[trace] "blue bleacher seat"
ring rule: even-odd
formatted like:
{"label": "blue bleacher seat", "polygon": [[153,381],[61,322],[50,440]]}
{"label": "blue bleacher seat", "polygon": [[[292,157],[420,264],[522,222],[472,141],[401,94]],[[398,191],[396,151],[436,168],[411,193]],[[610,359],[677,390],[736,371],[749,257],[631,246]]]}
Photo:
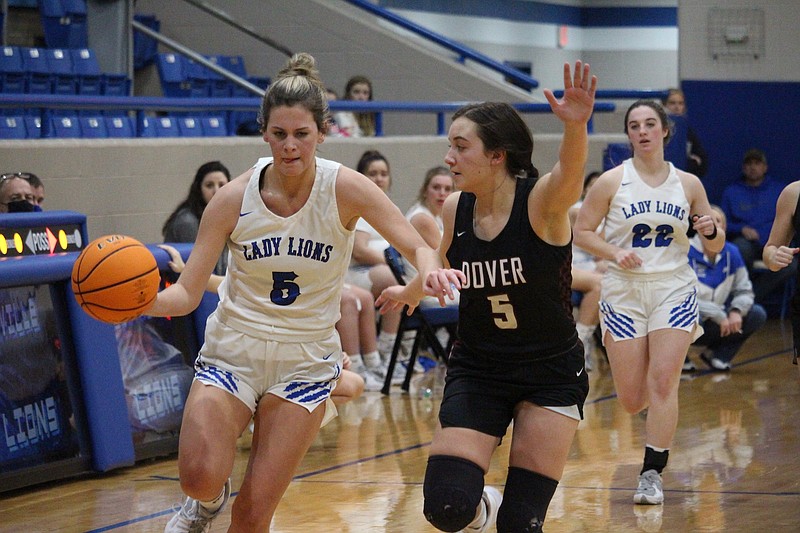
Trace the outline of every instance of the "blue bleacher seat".
{"label": "blue bleacher seat", "polygon": [[51,75],[52,91],[55,94],[62,94],[67,95],[76,93],[77,85],[77,78],[73,70],[71,53],[67,50],[57,48],[55,49],[46,49],[45,52],[47,64]]}
{"label": "blue bleacher seat", "polygon": [[[157,55],[158,42],[154,39],[134,29],[133,36],[133,45],[134,69],[139,69],[153,64]],[[160,22],[155,15],[135,14],[133,19],[141,24],[156,32],[160,32]]]}
{"label": "blue bleacher seat", "polygon": [[179,135],[182,137],[203,137],[203,131],[200,119],[194,116],[183,116],[181,117],[175,117],[174,120],[177,124]]}
{"label": "blue bleacher seat", "polygon": [[101,95],[103,78],[94,51],[88,48],[70,49],[73,69],[77,79],[77,94],[86,95]]}
{"label": "blue bleacher seat", "polygon": [[109,96],[130,96],[130,80],[125,74],[107,73],[102,74],[102,94]]}
{"label": "blue bleacher seat", "polygon": [[33,94],[52,94],[52,79],[46,57],[45,49],[33,47],[20,47],[20,51],[23,68],[26,73],[26,92]]}
{"label": "blue bleacher seat", "polygon": [[[231,97],[230,83],[229,80],[213,70],[207,69],[208,73],[208,95],[211,97]],[[219,62],[219,58],[223,56],[210,56],[208,59],[219,66],[225,68]]]}
{"label": "blue bleacher seat", "polygon": [[25,93],[25,72],[19,47],[13,46],[5,46],[0,49],[0,90],[4,93]]}
{"label": "blue bleacher seat", "polygon": [[[248,76],[248,81],[254,85],[264,90],[266,90],[269,85],[271,80],[269,77],[257,76]],[[252,97],[254,95],[248,91],[247,97],[248,96]]]}
{"label": "blue bleacher seat", "polygon": [[183,58],[184,72],[184,76],[189,85],[189,96],[203,98],[208,97],[210,93],[209,86],[212,72],[204,66],[188,58]]}
{"label": "blue bleacher seat", "polygon": [[41,129],[42,129],[41,119],[39,116],[31,115],[25,115],[24,120],[28,139],[29,138],[40,138],[42,135]]}
{"label": "blue bleacher seat", "polygon": [[605,149],[604,149],[602,162],[603,166],[603,172],[621,164],[624,160],[629,158],[632,156],[630,144],[628,143],[609,143]]}
{"label": "blue bleacher seat", "polygon": [[153,119],[155,126],[156,137],[176,137],[180,136],[180,131],[176,119],[173,117],[163,116],[165,117],[157,117]]}
{"label": "blue bleacher seat", "polygon": [[106,118],[98,114],[93,116],[82,116],[78,117],[81,135],[84,138],[107,138],[108,134],[105,119]]}
{"label": "blue bleacher seat", "polygon": [[106,128],[109,138],[121,138],[134,137],[136,136],[134,131],[131,119],[127,116],[105,116],[104,119],[106,123]]}
{"label": "blue bleacher seat", "polygon": [[70,116],[55,116],[50,119],[50,137],[61,138],[80,138],[82,134],[77,115]]}
{"label": "blue bleacher seat", "polygon": [[209,137],[224,136],[228,135],[227,125],[225,119],[219,116],[205,116],[201,118],[201,123],[203,135]]}
{"label": "blue bleacher seat", "polygon": [[87,8],[85,0],[39,0],[39,8],[45,40],[48,48],[79,48],[88,46]]}
{"label": "blue bleacher seat", "polygon": [[185,73],[184,60],[184,56],[172,53],[159,53],[156,59],[157,69],[159,74],[162,90],[165,97],[188,97],[190,93],[190,86]]}
{"label": "blue bleacher seat", "polygon": [[[238,85],[216,73],[213,73],[212,78],[210,95],[223,97],[233,96],[250,96],[245,94],[245,89],[240,94],[236,92]],[[214,58],[216,64],[225,69],[238,76],[246,79],[247,75],[243,59],[241,56],[216,55]]]}
{"label": "blue bleacher seat", "polygon": [[239,55],[234,56],[218,55],[216,58],[216,63],[221,67],[243,78],[247,78],[247,75],[243,58]]}
{"label": "blue bleacher seat", "polygon": [[143,116],[139,116],[137,119],[137,137],[143,137],[148,138],[157,137],[158,135],[155,124],[156,119],[152,117]]}
{"label": "blue bleacher seat", "polygon": [[24,139],[28,137],[23,115],[16,115],[14,116],[6,116],[0,117],[0,138],[5,139]]}

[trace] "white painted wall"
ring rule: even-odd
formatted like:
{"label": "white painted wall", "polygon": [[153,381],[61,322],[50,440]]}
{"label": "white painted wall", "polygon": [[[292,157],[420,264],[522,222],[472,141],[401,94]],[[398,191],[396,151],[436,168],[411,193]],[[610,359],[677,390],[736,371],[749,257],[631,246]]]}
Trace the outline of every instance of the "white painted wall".
{"label": "white painted wall", "polygon": [[[679,0],[680,51],[679,55],[680,75],[682,79],[729,81],[800,81],[800,28],[800,0]],[[764,13],[763,35],[764,39],[764,55],[757,58],[746,55],[719,56],[716,60],[711,55],[709,41],[709,20],[714,9],[724,11],[734,15],[737,10],[758,10]],[[753,25],[753,19],[743,18],[740,23],[735,17],[730,25]],[[751,35],[755,36],[756,32],[751,30]]]}

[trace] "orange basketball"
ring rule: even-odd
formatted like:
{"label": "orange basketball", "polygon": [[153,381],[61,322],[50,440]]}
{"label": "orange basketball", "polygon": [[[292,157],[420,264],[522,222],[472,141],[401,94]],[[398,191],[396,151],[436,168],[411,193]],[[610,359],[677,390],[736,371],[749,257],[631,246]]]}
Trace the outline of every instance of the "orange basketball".
{"label": "orange basketball", "polygon": [[132,320],[142,314],[153,302],[159,289],[160,275],[154,256],[143,244],[134,238],[122,235],[107,235],[92,241],[79,255],[72,269],[72,288],[78,303],[84,311],[97,320],[112,324],[116,324]]}

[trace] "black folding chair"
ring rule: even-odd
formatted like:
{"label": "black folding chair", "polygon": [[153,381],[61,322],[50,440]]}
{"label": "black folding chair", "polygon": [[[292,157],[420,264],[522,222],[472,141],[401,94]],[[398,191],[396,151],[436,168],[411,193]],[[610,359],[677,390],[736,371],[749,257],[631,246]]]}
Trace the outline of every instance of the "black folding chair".
{"label": "black folding chair", "polygon": [[[458,320],[458,305],[451,305],[441,307],[437,305],[429,307],[417,307],[411,315],[407,315],[408,305],[403,308],[396,338],[388,366],[382,393],[389,395],[392,377],[401,348],[405,331],[415,331],[416,335],[413,343],[404,381],[401,386],[403,391],[408,392],[411,379],[421,343],[424,338],[438,360],[445,364],[447,360],[447,355],[456,335]],[[405,285],[405,268],[402,257],[396,249],[390,246],[383,252],[387,263],[399,284]],[[444,347],[435,333],[438,328],[445,328],[448,333],[448,341]]]}

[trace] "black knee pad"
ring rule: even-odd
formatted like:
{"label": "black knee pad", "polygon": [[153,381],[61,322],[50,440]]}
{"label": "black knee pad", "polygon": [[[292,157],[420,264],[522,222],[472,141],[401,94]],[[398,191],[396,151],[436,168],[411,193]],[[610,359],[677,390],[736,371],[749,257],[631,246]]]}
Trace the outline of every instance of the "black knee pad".
{"label": "black knee pad", "polygon": [[557,481],[532,471],[516,467],[510,467],[503,495],[503,501],[498,512],[497,523],[497,533],[541,533],[548,506],[558,485]]}
{"label": "black knee pad", "polygon": [[425,518],[435,527],[441,531],[454,532],[464,529],[474,518],[482,495],[484,484],[484,472],[478,465],[468,460],[452,456],[437,455],[431,456],[428,460],[423,489]]}

